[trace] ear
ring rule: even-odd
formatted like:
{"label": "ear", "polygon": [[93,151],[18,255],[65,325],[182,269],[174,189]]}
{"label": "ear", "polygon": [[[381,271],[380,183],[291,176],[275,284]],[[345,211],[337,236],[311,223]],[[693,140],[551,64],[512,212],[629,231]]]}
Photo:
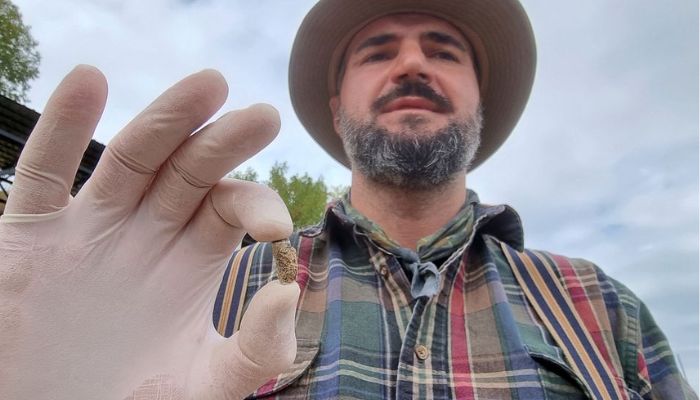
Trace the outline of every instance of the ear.
{"label": "ear", "polygon": [[339,115],[338,115],[340,104],[340,100],[338,95],[334,95],[329,101],[329,107],[330,107],[333,118],[333,123],[335,131],[337,135],[340,135],[339,130]]}

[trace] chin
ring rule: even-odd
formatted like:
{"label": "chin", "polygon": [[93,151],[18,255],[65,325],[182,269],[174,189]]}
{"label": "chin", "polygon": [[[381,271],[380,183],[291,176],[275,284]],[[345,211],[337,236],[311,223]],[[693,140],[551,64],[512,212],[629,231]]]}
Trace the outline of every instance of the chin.
{"label": "chin", "polygon": [[447,124],[436,123],[436,122],[422,116],[412,115],[406,115],[399,121],[398,125],[394,131],[400,134],[409,134],[417,136],[431,136],[436,134],[441,130],[446,128]]}
{"label": "chin", "polygon": [[399,120],[399,123],[404,127],[409,127],[413,128],[422,127],[426,127],[430,124],[431,120],[424,115],[411,113],[402,116]]}
{"label": "chin", "polygon": [[401,112],[400,114],[388,116],[382,122],[381,118],[376,121],[378,126],[387,130],[390,132],[398,134],[411,132],[422,135],[426,132],[433,132],[446,127],[448,122],[437,121],[434,117],[421,112]]}

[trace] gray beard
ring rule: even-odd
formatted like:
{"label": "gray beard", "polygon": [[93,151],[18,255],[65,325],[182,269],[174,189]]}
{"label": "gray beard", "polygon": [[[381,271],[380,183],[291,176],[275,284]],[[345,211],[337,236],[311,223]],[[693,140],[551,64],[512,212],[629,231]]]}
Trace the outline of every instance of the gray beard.
{"label": "gray beard", "polygon": [[457,173],[467,170],[475,155],[480,143],[480,134],[482,127],[482,111],[480,106],[474,116],[465,120],[451,120],[446,127],[433,132],[420,131],[420,117],[408,117],[403,121],[405,126],[404,131],[393,133],[384,128],[378,127],[375,121],[364,123],[350,118],[341,109],[338,116],[340,133],[343,139],[344,149],[350,160],[353,168],[369,179],[377,183],[403,189],[426,191],[440,187],[454,179]]}

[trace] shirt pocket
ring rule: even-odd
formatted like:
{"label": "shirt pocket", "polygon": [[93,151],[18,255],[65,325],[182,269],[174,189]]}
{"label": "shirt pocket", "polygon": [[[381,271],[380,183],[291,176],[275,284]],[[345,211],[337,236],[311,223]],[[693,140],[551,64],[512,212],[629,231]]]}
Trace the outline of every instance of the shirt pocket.
{"label": "shirt pocket", "polygon": [[280,392],[297,382],[309,369],[317,357],[320,347],[320,342],[317,340],[297,339],[297,353],[293,365],[287,370],[264,384],[245,399],[260,399]]}
{"label": "shirt pocket", "polygon": [[[579,400],[590,399],[586,393],[585,386],[565,361],[562,354],[558,350],[553,347],[546,349],[541,346],[530,347],[526,345],[525,347],[530,355],[538,364],[538,370],[545,395],[545,399],[550,400]],[[642,396],[635,391],[629,388],[623,383],[629,400],[643,400]]]}
{"label": "shirt pocket", "polygon": [[530,356],[536,361],[538,373],[544,394],[544,399],[549,400],[585,400],[589,398],[583,389],[583,385],[567,364],[558,358],[547,354],[530,351]]}

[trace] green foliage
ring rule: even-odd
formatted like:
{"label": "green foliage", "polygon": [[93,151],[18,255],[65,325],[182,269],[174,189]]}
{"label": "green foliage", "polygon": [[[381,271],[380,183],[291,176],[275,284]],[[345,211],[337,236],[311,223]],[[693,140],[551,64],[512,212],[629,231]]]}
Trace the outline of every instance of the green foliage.
{"label": "green foliage", "polygon": [[288,164],[276,162],[269,171],[269,180],[261,182],[256,171],[249,167],[244,171],[236,171],[228,175],[231,178],[263,183],[275,190],[285,203],[289,211],[296,229],[312,225],[320,221],[328,201],[347,188],[341,187],[335,187],[329,190],[321,177],[315,180],[307,174],[288,176]]}
{"label": "green foliage", "polygon": [[321,178],[314,180],[307,174],[288,177],[286,175],[288,167],[285,163],[275,163],[270,171],[269,181],[265,182],[278,193],[288,207],[291,216],[294,223],[295,229],[315,224],[319,221],[324,211],[328,195],[327,187]]}
{"label": "green foliage", "polygon": [[330,201],[344,197],[349,191],[349,187],[344,185],[339,185],[337,186],[332,186],[328,191],[328,201]]}
{"label": "green foliage", "polygon": [[36,78],[39,72],[38,67],[40,60],[40,55],[36,49],[37,43],[30,34],[30,28],[23,23],[21,15],[16,5],[7,0],[0,0],[0,94],[19,102],[27,101],[27,92],[29,88],[29,81]]}
{"label": "green foliage", "polygon": [[229,177],[240,180],[252,181],[253,182],[258,182],[258,176],[257,172],[250,167],[246,167],[248,168],[244,171],[234,171],[232,174],[228,175]]}

